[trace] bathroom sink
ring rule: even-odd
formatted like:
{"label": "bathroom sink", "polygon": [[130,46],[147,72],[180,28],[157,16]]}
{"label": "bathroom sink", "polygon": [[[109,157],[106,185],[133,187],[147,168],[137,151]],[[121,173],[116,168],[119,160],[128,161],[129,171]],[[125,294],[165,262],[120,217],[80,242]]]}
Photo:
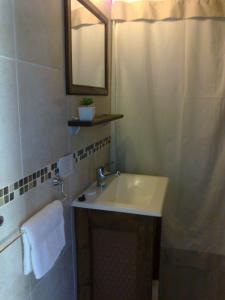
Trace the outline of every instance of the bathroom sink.
{"label": "bathroom sink", "polygon": [[123,173],[119,176],[114,176],[108,179],[106,187],[102,188],[96,186],[95,182],[86,190],[81,194],[85,194],[86,201],[78,201],[79,197],[73,201],[73,206],[76,207],[101,210],[130,213],[160,217],[162,216],[163,203],[165,198],[166,191],[168,183],[168,178],[162,177],[144,175],[130,174]]}

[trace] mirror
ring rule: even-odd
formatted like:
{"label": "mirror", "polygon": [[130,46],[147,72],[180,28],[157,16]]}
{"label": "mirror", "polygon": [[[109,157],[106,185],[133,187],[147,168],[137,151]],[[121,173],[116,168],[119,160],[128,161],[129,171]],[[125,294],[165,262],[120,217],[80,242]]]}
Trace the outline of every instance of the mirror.
{"label": "mirror", "polygon": [[65,0],[65,40],[66,72],[66,84],[67,94],[84,95],[107,95],[108,91],[108,62],[107,43],[108,21],[106,17],[88,0]]}

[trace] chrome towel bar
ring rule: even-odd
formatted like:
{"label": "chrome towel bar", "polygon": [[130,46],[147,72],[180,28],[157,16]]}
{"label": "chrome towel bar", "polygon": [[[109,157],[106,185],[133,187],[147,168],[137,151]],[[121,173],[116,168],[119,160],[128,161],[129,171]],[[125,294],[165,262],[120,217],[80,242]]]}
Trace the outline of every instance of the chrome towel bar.
{"label": "chrome towel bar", "polygon": [[[23,234],[24,233],[19,231],[13,234],[5,241],[0,244],[0,253],[1,253],[6,249],[12,244],[20,238],[21,238]],[[63,181],[59,176],[55,176],[57,177],[53,179],[53,183],[56,187],[56,185],[61,185],[61,190],[63,197],[61,200],[63,202],[67,199],[67,195],[68,194],[64,193],[63,185]],[[4,219],[3,216],[0,216],[0,222],[1,220],[0,225],[1,227],[4,223]],[[55,179],[55,183],[54,181]]]}
{"label": "chrome towel bar", "polygon": [[[23,233],[24,232],[20,232],[20,231],[18,232],[13,234],[4,242],[0,244],[0,253],[1,253],[17,240],[22,237]],[[63,202],[67,199],[67,196],[64,192],[64,198],[60,200]]]}
{"label": "chrome towel bar", "polygon": [[23,233],[22,232],[19,232],[12,234],[9,239],[1,244],[0,245],[0,253],[1,253],[6,249],[17,240],[22,237]]}

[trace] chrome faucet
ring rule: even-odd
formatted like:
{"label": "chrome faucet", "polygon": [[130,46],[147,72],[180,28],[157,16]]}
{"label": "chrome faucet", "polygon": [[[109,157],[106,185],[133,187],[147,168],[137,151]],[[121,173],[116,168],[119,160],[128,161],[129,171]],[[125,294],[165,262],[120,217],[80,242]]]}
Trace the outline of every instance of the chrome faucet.
{"label": "chrome faucet", "polygon": [[106,178],[110,177],[111,176],[119,176],[120,174],[120,172],[119,171],[111,172],[105,171],[105,168],[103,167],[99,167],[98,169],[97,167],[96,174],[97,186],[100,187],[105,187],[106,185]]}

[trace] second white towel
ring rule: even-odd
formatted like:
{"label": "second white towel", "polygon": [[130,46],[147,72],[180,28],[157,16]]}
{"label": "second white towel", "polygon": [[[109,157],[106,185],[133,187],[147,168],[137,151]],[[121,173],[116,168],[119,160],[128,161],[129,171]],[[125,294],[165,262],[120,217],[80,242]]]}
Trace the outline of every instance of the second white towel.
{"label": "second white towel", "polygon": [[50,204],[45,207],[27,221],[22,225],[21,229],[23,233],[24,257],[24,274],[27,275],[33,271],[37,280],[45,275],[53,266],[60,254],[65,245],[65,234],[64,225],[63,208],[62,204],[59,200],[55,200]]}

